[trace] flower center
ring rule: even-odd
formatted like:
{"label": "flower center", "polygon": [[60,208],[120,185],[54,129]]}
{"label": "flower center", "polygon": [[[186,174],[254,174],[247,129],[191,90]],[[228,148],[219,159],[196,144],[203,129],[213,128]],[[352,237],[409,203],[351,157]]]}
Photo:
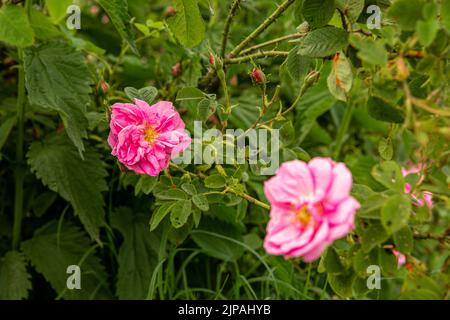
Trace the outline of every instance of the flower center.
{"label": "flower center", "polygon": [[309,222],[311,218],[311,214],[308,211],[306,206],[304,206],[295,212],[295,216],[296,220],[300,222],[303,225],[307,225]]}
{"label": "flower center", "polygon": [[157,138],[159,134],[151,127],[150,127],[146,129],[145,134],[145,139],[148,143],[152,144],[156,138]]}

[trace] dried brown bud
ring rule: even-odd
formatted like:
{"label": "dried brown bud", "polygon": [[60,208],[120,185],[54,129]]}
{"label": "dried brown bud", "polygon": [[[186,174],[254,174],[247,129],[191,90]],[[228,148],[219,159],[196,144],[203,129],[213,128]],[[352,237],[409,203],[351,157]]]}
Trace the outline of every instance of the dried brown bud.
{"label": "dried brown bud", "polygon": [[177,63],[171,67],[171,72],[173,77],[177,77],[181,74],[182,70],[182,66],[180,62]]}

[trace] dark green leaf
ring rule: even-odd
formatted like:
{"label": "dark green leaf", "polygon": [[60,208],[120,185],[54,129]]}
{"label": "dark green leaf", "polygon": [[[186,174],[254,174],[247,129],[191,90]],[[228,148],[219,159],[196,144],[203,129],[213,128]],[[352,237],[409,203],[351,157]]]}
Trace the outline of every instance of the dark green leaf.
{"label": "dark green leaf", "polygon": [[310,32],[304,37],[299,40],[298,49],[299,47],[298,53],[301,55],[316,58],[324,57],[332,55],[341,50],[345,48],[348,44],[348,34],[345,30],[331,26],[327,26],[319,29],[314,30]]}
{"label": "dark green leaf", "polygon": [[314,28],[318,28],[326,25],[330,21],[333,16],[335,9],[335,5],[334,0],[303,0],[302,12],[304,19],[308,22],[310,26]]}
{"label": "dark green leaf", "polygon": [[0,300],[20,300],[28,297],[28,292],[32,287],[30,280],[30,276],[26,269],[26,263],[24,255],[22,253],[14,251],[9,251],[4,257],[0,259]]}

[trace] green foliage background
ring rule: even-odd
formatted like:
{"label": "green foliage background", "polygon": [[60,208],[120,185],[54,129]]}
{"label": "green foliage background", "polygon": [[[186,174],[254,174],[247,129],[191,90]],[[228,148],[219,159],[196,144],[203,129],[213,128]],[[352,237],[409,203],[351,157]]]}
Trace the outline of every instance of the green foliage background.
{"label": "green foliage background", "polygon": [[[245,0],[150,0],[35,0],[17,1],[1,0],[0,17],[0,299],[329,299],[333,298],[372,299],[449,299],[449,148],[450,0],[395,0]],[[264,165],[173,165],[158,177],[140,176],[125,170],[111,155],[107,140],[110,105],[137,97],[146,101],[173,100],[191,132],[194,120],[202,120],[204,128],[281,128],[280,161],[325,156],[345,163],[352,171],[354,182],[352,193],[362,205],[357,215],[355,231],[334,243],[318,261],[306,265],[301,259],[288,260],[266,254],[262,247],[268,212],[262,184],[268,177],[257,174]],[[433,208],[418,207],[404,191],[405,183],[411,183],[414,193],[433,192]],[[368,265],[380,265],[382,274],[381,290],[369,290],[366,285]],[[66,9],[73,3],[81,7],[81,30],[68,30]],[[67,290],[68,265],[81,265],[81,290]],[[368,29],[368,21],[373,22],[373,4],[380,10],[381,22],[379,29]],[[389,245],[406,255],[407,265],[399,268]],[[400,169],[423,164],[420,175],[403,176]],[[265,83],[253,82],[249,72],[254,68],[264,71]],[[216,58],[214,67],[209,62],[211,53]]]}

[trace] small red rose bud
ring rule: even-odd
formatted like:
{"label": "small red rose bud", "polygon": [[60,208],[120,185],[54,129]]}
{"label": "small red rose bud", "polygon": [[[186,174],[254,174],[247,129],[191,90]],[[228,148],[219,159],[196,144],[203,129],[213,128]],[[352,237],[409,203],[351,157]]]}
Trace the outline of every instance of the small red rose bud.
{"label": "small red rose bud", "polygon": [[102,94],[106,94],[109,88],[109,86],[103,79],[99,81],[97,85],[97,91]]}
{"label": "small red rose bud", "polygon": [[261,84],[266,82],[266,78],[264,73],[263,72],[263,71],[257,68],[253,68],[252,73],[251,71],[251,76],[254,82],[258,84]]}
{"label": "small red rose bud", "polygon": [[168,18],[176,14],[176,9],[172,6],[168,6],[165,11],[164,13],[164,17],[167,18]]}
{"label": "small red rose bud", "polygon": [[233,75],[230,79],[230,85],[233,87],[237,87],[238,85],[238,79],[237,75]]}
{"label": "small red rose bud", "polygon": [[177,77],[181,74],[182,70],[182,66],[181,63],[177,62],[179,63],[177,63],[171,67],[171,72],[173,77]]}
{"label": "small red rose bud", "polygon": [[89,12],[93,15],[98,15],[99,11],[100,13],[100,8],[96,5],[94,5],[89,8]]}
{"label": "small red rose bud", "polygon": [[215,56],[211,53],[210,52],[209,61],[210,65],[215,66]]}

